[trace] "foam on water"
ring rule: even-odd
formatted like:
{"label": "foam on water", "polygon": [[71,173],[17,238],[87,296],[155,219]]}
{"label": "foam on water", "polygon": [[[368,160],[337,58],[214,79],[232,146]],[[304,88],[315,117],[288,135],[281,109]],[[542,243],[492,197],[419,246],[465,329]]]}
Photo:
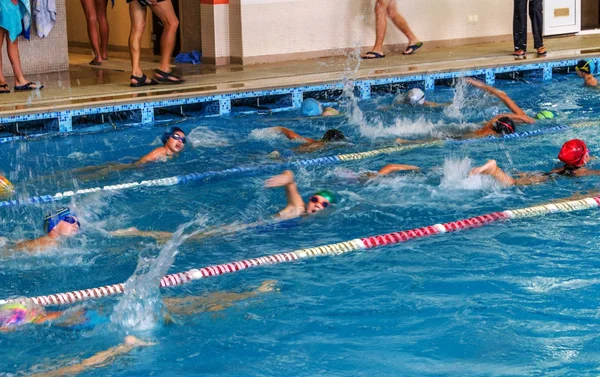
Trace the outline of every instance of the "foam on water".
{"label": "foam on water", "polygon": [[276,131],[272,128],[261,128],[252,130],[250,134],[250,138],[258,140],[265,140],[272,141],[276,140],[279,141],[288,140],[284,135]]}
{"label": "foam on water", "polygon": [[191,141],[193,147],[222,147],[229,146],[230,143],[227,137],[217,132],[211,130],[207,127],[196,127],[187,135],[187,139]]}
{"label": "foam on water", "polygon": [[470,175],[469,173],[472,168],[472,160],[469,158],[458,159],[449,157],[444,160],[443,170],[443,174],[440,185],[441,188],[448,189],[477,190],[497,190],[501,187],[494,179],[488,176],[480,175]]}

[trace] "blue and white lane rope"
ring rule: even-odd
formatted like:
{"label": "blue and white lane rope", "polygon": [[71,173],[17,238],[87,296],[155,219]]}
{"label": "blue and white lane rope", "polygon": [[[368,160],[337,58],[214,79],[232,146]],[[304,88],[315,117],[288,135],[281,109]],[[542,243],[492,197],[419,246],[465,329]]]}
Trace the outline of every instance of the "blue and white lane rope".
{"label": "blue and white lane rope", "polygon": [[157,179],[111,185],[63,192],[52,195],[35,196],[24,199],[9,200],[0,202],[0,207],[15,207],[27,205],[50,203],[71,197],[103,191],[119,191],[139,187],[169,186],[196,181],[206,181],[211,179],[233,175],[248,176],[275,171],[284,170],[296,166],[321,166],[374,157],[383,154],[396,153],[427,146],[441,145],[445,142],[456,143],[496,142],[540,135],[544,134],[564,131],[571,128],[599,123],[591,122],[587,124],[582,124],[570,126],[563,125],[542,129],[527,131],[496,137],[492,136],[479,139],[433,141],[424,143],[398,146],[384,148],[362,152],[321,157],[266,165],[232,168],[219,171],[210,171]]}

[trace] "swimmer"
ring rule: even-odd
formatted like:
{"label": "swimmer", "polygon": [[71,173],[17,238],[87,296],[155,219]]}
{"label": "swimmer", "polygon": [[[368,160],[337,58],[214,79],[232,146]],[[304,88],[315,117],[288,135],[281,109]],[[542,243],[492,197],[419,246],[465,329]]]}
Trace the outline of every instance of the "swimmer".
{"label": "swimmer", "polygon": [[417,88],[413,88],[405,94],[399,93],[395,98],[393,103],[394,105],[405,104],[416,107],[420,106],[429,107],[442,107],[449,106],[449,103],[439,103],[428,101],[426,99],[425,94],[421,89]]}
{"label": "swimmer", "polygon": [[[315,139],[304,137],[289,129],[284,127],[272,127],[271,130],[281,133],[290,140],[300,140],[304,142],[300,147],[296,148],[296,151],[303,153],[312,152],[325,147],[330,143],[335,142],[342,142],[347,140],[344,134],[340,131],[336,129],[330,129],[325,132],[322,138],[317,140]],[[275,151],[270,154],[271,157],[279,158],[279,153]]]}
{"label": "swimmer", "polygon": [[327,190],[316,191],[309,199],[308,204],[306,204],[299,193],[294,179],[294,175],[292,171],[286,169],[283,173],[270,178],[265,183],[265,187],[269,188],[278,187],[284,187],[287,200],[287,204],[285,208],[279,212],[276,216],[282,219],[290,219],[315,214],[327,208],[331,205],[336,203],[336,197],[331,191]]}
{"label": "swimmer", "polygon": [[6,199],[11,197],[14,192],[14,187],[12,183],[6,178],[5,178],[1,172],[0,173],[0,199]]}
{"label": "swimmer", "polygon": [[85,174],[78,177],[83,180],[92,180],[101,178],[111,172],[124,170],[139,167],[152,162],[164,162],[178,155],[184,149],[186,142],[186,136],[183,130],[178,127],[171,127],[168,131],[163,134],[161,138],[163,145],[156,148],[152,151],[138,160],[132,163],[122,164],[110,164],[102,166],[92,166],[73,170],[73,174]]}
{"label": "swimmer", "polygon": [[584,79],[584,86],[598,87],[598,83],[597,79],[592,74],[594,70],[595,66],[594,62],[591,60],[579,60],[575,68],[576,72],[579,77]]}
{"label": "swimmer", "polygon": [[80,228],[80,223],[75,213],[68,208],[60,208],[57,212],[48,214],[44,220],[44,230],[46,235],[33,240],[23,241],[17,243],[10,249],[20,251],[27,251],[31,252],[38,251],[42,251],[59,246],[62,241],[73,236],[79,232]]}
{"label": "swimmer", "polygon": [[470,175],[480,174],[489,175],[505,186],[520,186],[538,184],[546,181],[553,175],[580,177],[585,176],[600,175],[600,170],[592,170],[585,167],[591,158],[589,150],[583,140],[576,139],[565,142],[558,155],[558,159],[564,164],[562,167],[554,169],[546,173],[520,173],[518,178],[514,178],[503,171],[498,167],[495,160],[490,160],[485,164],[471,170]]}
{"label": "swimmer", "polygon": [[[510,109],[512,113],[504,113],[496,116],[490,120],[480,129],[460,137],[460,139],[469,139],[500,135],[511,134],[516,131],[516,123],[522,123],[533,124],[537,121],[529,116],[504,92],[472,78],[468,78],[464,81],[497,97]],[[396,142],[400,144],[405,143],[426,142],[432,140],[406,140],[398,138]]]}
{"label": "swimmer", "polygon": [[301,111],[302,115],[307,117],[324,116],[335,116],[340,114],[339,111],[331,107],[326,107],[324,110],[320,102],[312,98],[308,98],[303,100],[301,107]]}

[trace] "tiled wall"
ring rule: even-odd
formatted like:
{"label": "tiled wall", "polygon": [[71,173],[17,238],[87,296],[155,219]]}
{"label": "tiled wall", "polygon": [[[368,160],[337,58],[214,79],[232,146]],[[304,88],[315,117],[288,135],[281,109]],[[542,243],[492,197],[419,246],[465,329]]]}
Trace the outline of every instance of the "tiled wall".
{"label": "tiled wall", "polygon": [[[107,15],[109,23],[110,32],[109,41],[109,47],[118,50],[127,50],[130,27],[130,20],[128,6],[125,0],[115,0],[115,5],[112,9],[109,1]],[[80,45],[89,46],[89,40],[87,32],[87,25],[83,9],[79,0],[68,0],[67,17],[68,42],[74,45]],[[142,39],[142,49],[150,49],[152,46],[151,36],[152,30],[152,20],[151,12],[147,11],[146,29]]]}
{"label": "tiled wall", "polygon": [[[57,21],[48,38],[38,38],[33,29],[32,32],[31,42],[19,37],[19,48],[22,67],[26,77],[33,80],[35,77],[26,76],[32,74],[66,70],[68,67],[68,53],[67,49],[65,0],[56,0],[57,10]],[[2,49],[2,71],[5,76],[14,76],[6,52],[5,44]],[[9,79],[9,85],[13,85],[12,80]]]}

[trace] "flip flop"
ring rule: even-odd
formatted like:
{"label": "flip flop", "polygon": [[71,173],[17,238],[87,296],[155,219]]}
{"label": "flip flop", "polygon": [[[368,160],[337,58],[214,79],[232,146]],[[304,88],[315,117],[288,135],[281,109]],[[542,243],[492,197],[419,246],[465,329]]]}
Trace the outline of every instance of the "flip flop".
{"label": "flip flop", "polygon": [[417,44],[407,46],[405,50],[401,53],[404,55],[412,55],[417,50],[423,46],[423,42],[422,42],[415,43]]}
{"label": "flip flop", "polygon": [[102,64],[101,62],[97,62],[95,59],[95,58],[87,64],[90,64],[88,65],[95,66],[101,66]]}
{"label": "flip flop", "polygon": [[33,82],[29,82],[24,85],[20,86],[14,86],[14,90],[17,91],[29,91],[37,89],[41,89],[40,90],[44,88],[43,84],[39,87],[33,87],[33,85],[37,85]]}
{"label": "flip flop", "polygon": [[547,55],[547,51],[545,47],[546,46],[543,46],[537,49],[537,55],[540,56],[545,56]]}
{"label": "flip flop", "polygon": [[373,51],[368,51],[370,52],[365,53],[365,55],[361,56],[361,59],[367,60],[370,59],[376,59],[385,58],[385,54],[381,54]]}
{"label": "flip flop", "polygon": [[176,75],[171,72],[165,72],[159,69],[154,69],[155,75],[155,79],[160,83],[176,84],[180,84],[186,81],[181,78],[181,77]]}
{"label": "flip flop", "polygon": [[7,84],[3,84],[1,85],[0,86],[0,94],[4,94],[9,93],[11,92]]}
{"label": "flip flop", "polygon": [[158,81],[150,77],[150,81],[147,81],[148,77],[144,74],[140,77],[132,75],[130,76],[130,80],[134,80],[137,82],[135,83],[130,82],[130,86],[132,87],[136,87],[149,86],[158,85]]}

